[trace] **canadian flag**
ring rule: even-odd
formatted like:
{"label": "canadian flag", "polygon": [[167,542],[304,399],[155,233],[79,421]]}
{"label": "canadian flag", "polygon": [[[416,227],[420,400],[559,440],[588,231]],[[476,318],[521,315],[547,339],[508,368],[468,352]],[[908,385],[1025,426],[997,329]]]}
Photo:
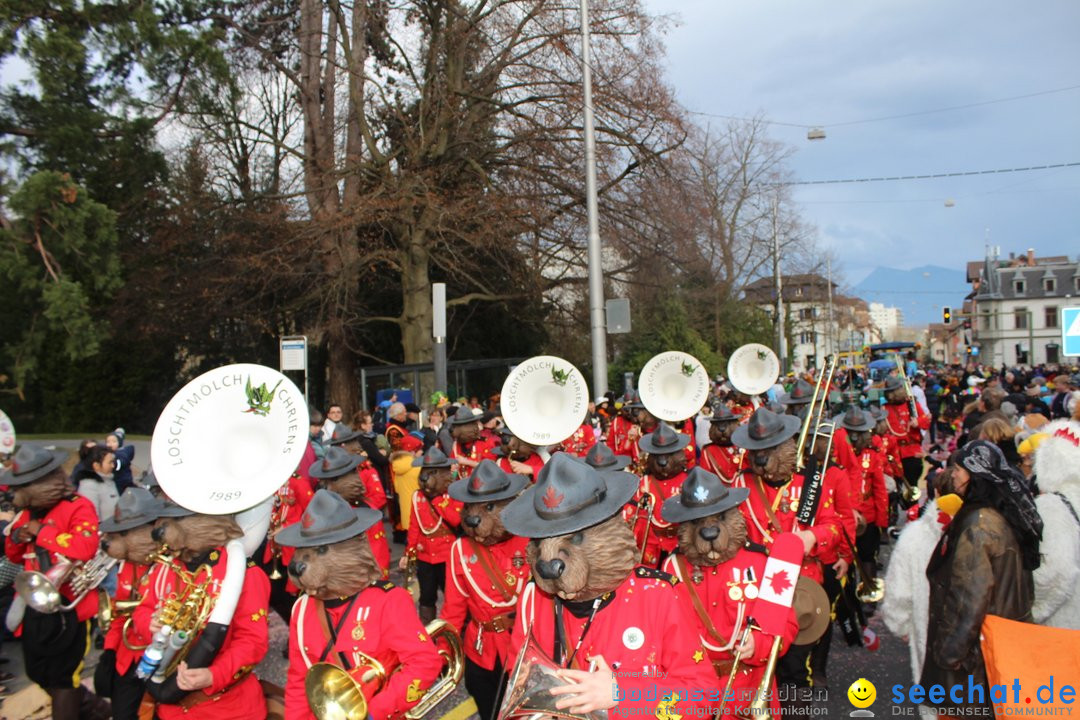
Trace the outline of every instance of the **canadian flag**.
{"label": "canadian flag", "polygon": [[804,553],[803,541],[793,533],[785,533],[776,537],[771,547],[762,577],[758,595],[751,613],[764,633],[774,635],[782,635],[791,611]]}

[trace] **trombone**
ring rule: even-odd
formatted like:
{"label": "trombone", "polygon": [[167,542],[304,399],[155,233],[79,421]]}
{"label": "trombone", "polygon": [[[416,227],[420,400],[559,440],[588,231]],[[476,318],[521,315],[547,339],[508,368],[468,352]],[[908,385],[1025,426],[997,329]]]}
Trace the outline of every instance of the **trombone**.
{"label": "trombone", "polygon": [[807,408],[807,414],[800,431],[796,455],[796,472],[800,471],[805,467],[806,461],[805,455],[807,438],[812,426],[814,430],[810,448],[811,452],[826,414],[828,406],[828,396],[836,366],[834,355],[828,355],[824,365],[819,374],[810,403]]}

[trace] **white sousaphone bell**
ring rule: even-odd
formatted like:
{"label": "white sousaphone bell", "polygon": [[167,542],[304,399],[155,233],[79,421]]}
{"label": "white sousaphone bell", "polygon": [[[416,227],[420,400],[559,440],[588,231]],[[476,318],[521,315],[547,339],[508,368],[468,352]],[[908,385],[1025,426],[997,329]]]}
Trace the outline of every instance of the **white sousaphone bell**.
{"label": "white sousaphone bell", "polygon": [[503,418],[510,431],[522,441],[538,447],[554,445],[567,439],[581,426],[588,409],[588,388],[582,373],[569,362],[559,357],[542,355],[530,358],[517,365],[510,373],[502,386],[500,403]]}
{"label": "white sousaphone bell", "polygon": [[16,434],[14,425],[10,419],[3,410],[0,410],[0,456],[15,454]]}
{"label": "white sousaphone bell", "polygon": [[667,351],[659,354],[650,359],[642,369],[638,383],[641,402],[649,413],[661,420],[671,422],[686,420],[700,411],[708,399],[710,386],[708,372],[699,360],[685,352],[677,351]]}
{"label": "white sousaphone bell", "polygon": [[763,344],[751,343],[739,347],[733,352],[728,361],[727,372],[730,383],[739,392],[749,396],[754,396],[763,394],[776,383],[780,373],[780,362],[773,350]]}

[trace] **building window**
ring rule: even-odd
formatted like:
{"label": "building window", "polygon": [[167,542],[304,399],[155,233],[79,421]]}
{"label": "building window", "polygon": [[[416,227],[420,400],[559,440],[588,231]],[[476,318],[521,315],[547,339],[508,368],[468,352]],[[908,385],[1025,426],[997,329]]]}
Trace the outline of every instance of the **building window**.
{"label": "building window", "polygon": [[1045,328],[1058,328],[1058,308],[1055,306],[1045,307]]}
{"label": "building window", "polygon": [[1026,292],[1025,287],[1025,280],[1014,280],[1014,292],[1018,295],[1022,295]]}
{"label": "building window", "polygon": [[1054,293],[1056,290],[1056,278],[1043,278],[1043,288],[1044,292],[1049,293]]}
{"label": "building window", "polygon": [[992,316],[989,314],[984,314],[982,317],[982,330],[991,330],[992,328],[991,320]]}
{"label": "building window", "polygon": [[809,320],[813,319],[816,315],[815,308],[806,307],[808,308],[801,308],[799,311],[799,320]]}
{"label": "building window", "polygon": [[1047,363],[1056,363],[1060,362],[1059,345],[1055,343],[1046,344]]}
{"label": "building window", "polygon": [[795,293],[794,293],[796,297],[800,297],[804,294],[803,293],[802,287],[796,287],[795,289]]}
{"label": "building window", "polygon": [[1074,277],[1073,279],[1074,287],[1074,291],[1079,292],[1080,292],[1080,277]]}
{"label": "building window", "polygon": [[1024,308],[1016,308],[1014,311],[1014,325],[1015,329],[1022,330],[1028,329],[1028,311]]}
{"label": "building window", "polygon": [[815,344],[815,333],[811,332],[803,332],[799,334],[799,340],[800,344]]}

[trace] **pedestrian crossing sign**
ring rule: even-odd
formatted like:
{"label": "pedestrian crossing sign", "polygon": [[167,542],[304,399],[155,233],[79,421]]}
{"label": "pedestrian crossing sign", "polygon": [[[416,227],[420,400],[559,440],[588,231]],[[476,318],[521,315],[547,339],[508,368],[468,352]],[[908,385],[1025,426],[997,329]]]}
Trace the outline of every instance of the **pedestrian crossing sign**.
{"label": "pedestrian crossing sign", "polygon": [[1066,356],[1080,356],[1080,307],[1062,308],[1062,354]]}

